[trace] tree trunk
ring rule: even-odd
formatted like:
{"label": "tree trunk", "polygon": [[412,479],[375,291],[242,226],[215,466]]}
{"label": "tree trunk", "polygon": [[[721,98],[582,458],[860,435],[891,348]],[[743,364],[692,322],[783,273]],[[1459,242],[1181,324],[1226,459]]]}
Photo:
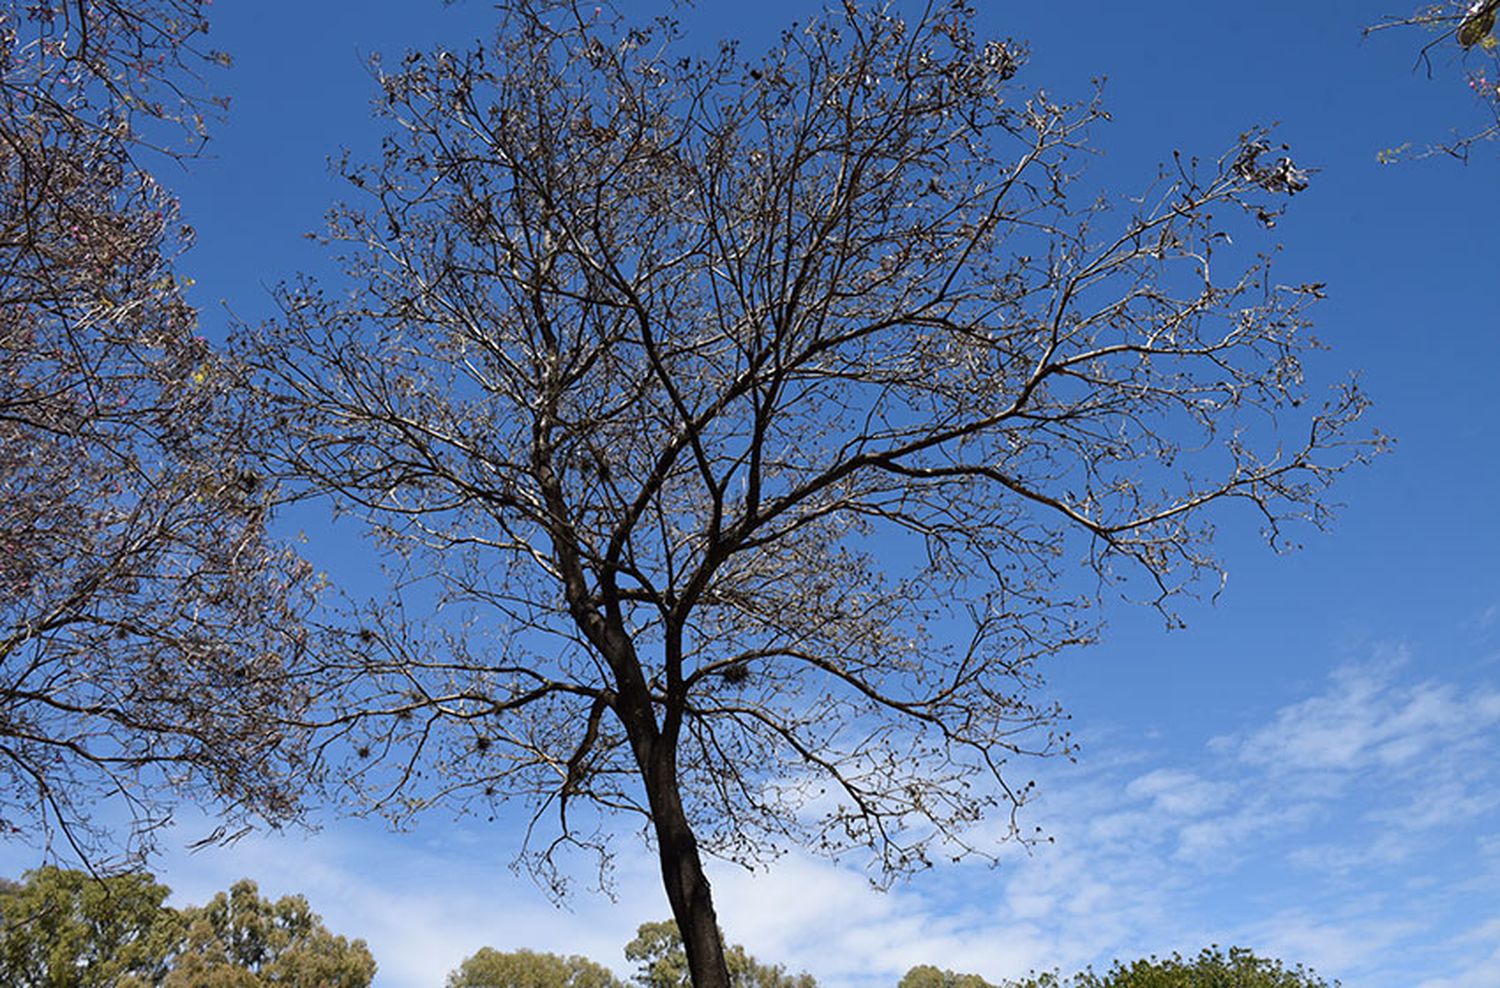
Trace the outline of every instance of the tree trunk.
{"label": "tree trunk", "polygon": [[[729,976],[710,890],[696,841],[681,800],[676,753],[681,707],[668,717],[665,731],[658,725],[647,683],[620,614],[618,595],[607,580],[605,614],[601,615],[588,599],[575,545],[561,532],[554,535],[561,570],[568,575],[567,596],[575,620],[615,673],[618,691],[616,713],[625,730],[642,776],[657,841],[664,887],[683,942],[693,988],[729,988]],[[551,506],[560,518],[564,515],[546,454],[537,456],[544,490],[552,482]],[[670,666],[680,668],[680,630],[669,633]]]}
{"label": "tree trunk", "polygon": [[698,846],[684,811],[679,792],[675,751],[668,745],[659,741],[647,765],[642,765],[656,835],[665,890],[681,935],[694,988],[729,988],[729,978],[709,883],[703,869]]}

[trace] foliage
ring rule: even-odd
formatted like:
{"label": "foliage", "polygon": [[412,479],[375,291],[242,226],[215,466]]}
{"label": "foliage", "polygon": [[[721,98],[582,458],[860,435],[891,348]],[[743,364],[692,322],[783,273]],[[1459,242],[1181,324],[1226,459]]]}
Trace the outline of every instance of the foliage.
{"label": "foliage", "polygon": [[[608,969],[584,957],[526,951],[502,952],[484,947],[448,976],[447,988],[621,988],[621,984]],[[638,966],[633,982],[641,988],[688,988],[692,985],[684,944],[674,920],[641,924],[635,938],[625,948],[626,958]],[[725,953],[732,988],[816,988],[816,981],[808,974],[788,975],[782,966],[761,964],[738,945],[730,945]]]}
{"label": "foliage", "polygon": [[286,896],[274,902],[260,896],[255,882],[242,880],[204,906],[188,908],[181,913],[185,934],[163,988],[368,988],[377,966],[363,940],[351,941],[329,932],[302,896]]}
{"label": "foliage", "polygon": [[0,885],[0,982],[12,988],[324,988],[369,988],[376,966],[364,942],[330,934],[301,896],[289,896],[273,903],[259,896],[254,882],[243,880],[205,906],[175,910],[165,905],[169,890],[144,873],[97,876],[48,866],[28,873],[22,882]]}
{"label": "foliage", "polygon": [[222,59],[194,47],[204,29],[201,0],[95,0],[8,5],[0,15],[0,750],[0,831],[47,846],[60,834],[80,858],[121,849],[120,837],[90,824],[101,800],[119,800],[134,819],[124,848],[142,852],[176,794],[223,805],[232,816],[285,820],[295,812],[301,766],[296,732],[286,728],[307,698],[284,674],[301,647],[292,628],[309,603],[305,565],[265,537],[267,490],[233,451],[237,418],[226,403],[231,382],[197,331],[172,263],[191,238],[174,201],[142,164],[144,158],[191,153],[214,103],[189,89],[194,65]]}
{"label": "foliage", "polygon": [[183,927],[177,915],[163,904],[170,891],[144,874],[136,873],[97,878],[81,871],[44,867],[28,873],[22,883],[6,883],[0,890],[0,982],[12,988],[144,988],[160,984]]}
{"label": "foliage", "polygon": [[486,947],[463,961],[458,969],[450,973],[446,988],[621,988],[620,982],[608,969],[582,956],[562,956],[525,950],[502,952]]}
{"label": "foliage", "polygon": [[1024,48],[976,36],[970,3],[944,0],[909,22],[888,6],[839,5],[802,23],[765,56],[745,62],[731,44],[704,56],[672,19],[628,25],[608,6],[564,0],[509,0],[492,44],[376,65],[390,131],[380,161],[346,168],[357,203],[336,210],[329,234],[350,278],[336,293],[304,280],[285,289],[282,319],[241,334],[237,349],[267,406],[259,439],[268,468],[300,491],[360,514],[391,553],[396,589],[320,641],[329,744],[347,745],[350,772],[372,806],[398,819],[442,802],[487,814],[516,799],[534,813],[526,859],[551,881],[559,849],[604,850],[619,813],[637,813],[653,839],[695,984],[722,987],[728,976],[701,854],[753,864],[791,843],[836,855],[860,848],[882,881],[925,867],[935,855],[990,854],[996,830],[975,825],[997,813],[1014,837],[1030,786],[1008,758],[1069,751],[1058,710],[1033,698],[1041,658],[1095,637],[1093,605],[1121,593],[1153,603],[1174,623],[1173,598],[1222,575],[1213,551],[1216,509],[1239,504],[1279,551],[1328,518],[1327,485],[1379,446],[1354,431],[1366,400],[1352,382],[1323,394],[1304,384],[1307,311],[1320,285],[1283,285],[1248,247],[1308,175],[1256,133],[1213,161],[1180,156],[1141,196],[1116,204],[1069,193],[1098,105],[1063,105],[1017,84]]}
{"label": "foliage", "polygon": [[[636,937],[625,948],[626,958],[638,964],[634,981],[641,988],[691,988],[692,982],[683,942],[675,920],[641,924]],[[782,965],[762,965],[739,945],[729,945],[725,951],[730,985],[734,988],[815,988],[816,982],[809,974],[788,975]]]}
{"label": "foliage", "polygon": [[899,982],[897,988],[996,988],[977,974],[961,974],[931,965],[919,965],[910,969]]}
{"label": "foliage", "polygon": [[1149,958],[1130,963],[1116,962],[1106,974],[1100,976],[1089,970],[1065,980],[1049,974],[1010,984],[1010,988],[1338,988],[1338,981],[1328,982],[1300,965],[1288,969],[1280,961],[1258,957],[1248,949],[1232,947],[1226,953],[1217,947],[1205,948],[1196,958],[1186,959],[1177,954],[1165,959]]}

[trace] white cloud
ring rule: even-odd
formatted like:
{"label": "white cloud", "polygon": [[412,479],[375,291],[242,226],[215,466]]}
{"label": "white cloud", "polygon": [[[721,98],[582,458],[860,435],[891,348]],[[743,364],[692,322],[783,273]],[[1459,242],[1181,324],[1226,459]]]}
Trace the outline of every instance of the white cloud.
{"label": "white cloud", "polygon": [[[711,864],[721,922],[729,936],[760,958],[814,973],[826,988],[889,987],[913,964],[930,963],[999,980],[1037,969],[1106,966],[1110,958],[1196,951],[1209,942],[1242,944],[1368,988],[1492,988],[1499,983],[1495,942],[1500,933],[1500,830],[1492,822],[1500,802],[1500,692],[1415,676],[1415,662],[1339,668],[1316,693],[1269,712],[1239,732],[1178,751],[1115,734],[1098,759],[1040,765],[1041,793],[1024,822],[1042,826],[1056,843],[1006,849],[998,870],[970,864],[941,866],[886,894],[874,890],[861,872],[794,851],[763,872]],[[262,836],[227,849],[168,859],[164,876],[181,902],[200,901],[245,874],[257,878],[266,894],[304,893],[335,931],[368,940],[381,966],[376,988],[435,986],[461,959],[483,945],[585,954],[628,974],[621,951],[640,922],[668,915],[651,855],[628,841],[619,848],[618,902],[580,893],[560,911],[534,884],[505,867],[514,849],[502,828],[466,829],[437,823],[397,837],[361,824],[339,824],[311,839]]]}
{"label": "white cloud", "polygon": [[264,895],[303,894],[333,932],[366,940],[380,965],[375,985],[385,988],[413,988],[438,984],[461,960],[484,945],[508,950],[523,947],[566,954],[583,954],[624,972],[622,949],[640,922],[669,914],[659,884],[643,856],[632,856],[631,869],[620,872],[618,901],[590,894],[573,896],[560,907],[528,878],[516,875],[506,864],[515,848],[495,841],[474,841],[470,832],[448,829],[441,843],[418,844],[409,834],[393,835],[371,826],[346,821],[307,839],[284,835],[253,836],[228,847],[169,857],[162,863],[164,880],[174,888],[173,904],[201,903],[242,876],[254,877]]}
{"label": "white cloud", "polygon": [[1422,928],[1416,921],[1376,917],[1332,918],[1302,909],[1281,912],[1264,921],[1253,924],[1242,931],[1261,955],[1281,958],[1313,968],[1325,976],[1332,972],[1358,972],[1364,976],[1369,972],[1370,964],[1382,950],[1391,952],[1400,949],[1403,940]]}
{"label": "white cloud", "polygon": [[1456,916],[1500,916],[1491,881],[1474,876],[1488,847],[1500,871],[1500,836],[1482,832],[1500,801],[1496,690],[1412,677],[1414,663],[1383,660],[1337,669],[1319,691],[1269,713],[1260,724],[1205,744],[1200,754],[1152,755],[1115,748],[1106,763],[1049,767],[1027,821],[1041,824],[1057,843],[1006,856],[998,871],[948,867],[885,896],[869,890],[860,875],[796,856],[764,875],[742,876],[720,884],[727,926],[757,954],[813,971],[828,986],[891,984],[912,963],[933,963],[999,980],[1037,968],[1104,966],[1110,958],[1196,951],[1208,942],[1239,943],[1354,984],[1408,988],[1423,976],[1442,974],[1429,988],[1472,988],[1500,983],[1474,979],[1492,959],[1477,942],[1421,951],[1414,946],[1442,939]]}
{"label": "white cloud", "polygon": [[1459,957],[1452,973],[1422,980],[1417,988],[1491,988],[1500,983],[1500,916],[1476,924],[1452,938],[1447,944]]}
{"label": "white cloud", "polygon": [[1222,807],[1233,793],[1232,787],[1223,783],[1207,781],[1190,772],[1172,768],[1161,768],[1137,777],[1128,784],[1125,791],[1128,796],[1145,797],[1151,800],[1153,813],[1176,817],[1196,817]]}
{"label": "white cloud", "polygon": [[1456,684],[1431,681],[1404,684],[1395,677],[1400,664],[1387,662],[1364,665],[1347,665],[1333,672],[1326,692],[1280,709],[1269,724],[1229,744],[1246,763],[1268,769],[1275,774],[1310,773],[1343,775],[1364,770],[1398,771],[1421,770],[1456,757],[1485,739],[1500,721],[1500,691],[1484,688],[1463,692]]}

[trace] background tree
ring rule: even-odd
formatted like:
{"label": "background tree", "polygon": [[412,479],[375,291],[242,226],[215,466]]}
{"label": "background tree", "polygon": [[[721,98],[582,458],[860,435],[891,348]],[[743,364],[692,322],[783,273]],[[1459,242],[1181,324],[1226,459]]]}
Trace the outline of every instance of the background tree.
{"label": "background tree", "polygon": [[273,902],[259,895],[255,882],[243,878],[206,905],[184,909],[180,917],[185,931],[169,974],[161,983],[164,988],[368,988],[376,972],[376,964],[363,939],[350,941],[327,930],[302,896],[286,896]]}
{"label": "background tree", "polygon": [[22,882],[0,884],[0,982],[11,988],[333,988],[369,988],[377,966],[362,940],[350,941],[329,932],[301,896],[287,896],[273,903],[259,896],[254,882],[242,880],[204,906],[176,910],[164,904],[171,891],[144,873],[125,873],[98,878],[85,872],[48,866],[26,874]]}
{"label": "background tree", "polygon": [[621,988],[621,984],[609,969],[585,957],[573,955],[567,956],[523,950],[504,953],[485,946],[463,961],[459,968],[448,975],[447,988]]}
{"label": "background tree", "polygon": [[80,871],[46,867],[27,873],[21,882],[0,886],[0,982],[12,988],[144,988],[160,984],[183,928],[175,912],[163,906],[170,890],[143,873],[121,874],[99,879]]}
{"label": "background tree", "polygon": [[897,988],[996,988],[977,974],[963,974],[929,965],[918,965],[907,971],[898,984]]}
{"label": "background tree", "polygon": [[626,25],[595,4],[518,0],[504,4],[497,38],[468,53],[413,53],[378,74],[391,129],[381,161],[347,170],[362,203],[337,210],[330,233],[351,279],[328,296],[309,281],[284,292],[285,318],[242,336],[239,349],[268,405],[261,442],[271,470],[365,518],[393,558],[397,592],[322,640],[328,752],[348,750],[354,780],[373,808],[399,818],[441,802],[486,813],[515,798],[535,814],[524,856],[547,878],[561,848],[603,848],[620,812],[637,814],[655,847],[694,985],[729,984],[702,854],[750,864],[790,844],[836,854],[858,848],[882,881],[1019,833],[1013,814],[1031,788],[1009,757],[1068,751],[1055,708],[1032,701],[1039,659],[1094,636],[1093,602],[1122,593],[1171,611],[1173,596],[1216,576],[1213,508],[1237,504],[1278,550],[1293,544],[1298,523],[1323,524],[1327,483],[1376,447],[1350,430],[1366,403],[1353,384],[1314,394],[1303,382],[1307,306],[1320,286],[1285,286],[1248,247],[1308,175],[1254,134],[1216,161],[1176,157],[1144,194],[1115,207],[1070,189],[1097,105],[1066,106],[1014,84],[1024,50],[975,35],[968,3],[936,2],[916,21],[849,3],[803,23],[760,59],[689,47],[671,20]]}
{"label": "background tree", "polygon": [[[294,813],[300,789],[298,735],[290,728],[307,697],[285,673],[302,647],[291,629],[309,601],[305,566],[266,538],[266,493],[226,438],[239,427],[226,401],[229,382],[197,331],[172,262],[191,239],[173,200],[142,163],[191,154],[202,141],[203,117],[216,105],[197,91],[194,72],[223,58],[195,47],[205,25],[200,0],[92,0],[7,5],[0,15],[0,831],[48,846],[59,833],[84,860],[114,850],[143,851],[174,794],[224,806],[231,816],[285,820]],[[92,813],[106,797],[122,801],[135,826],[123,840],[91,825]]]}
{"label": "background tree", "polygon": [[1258,957],[1246,948],[1231,947],[1227,953],[1216,947],[1205,948],[1196,958],[1186,959],[1177,954],[1165,959],[1149,958],[1130,963],[1116,962],[1106,974],[1100,976],[1089,970],[1066,979],[1047,974],[1008,984],[1015,988],[1338,988],[1339,981],[1328,982],[1300,965],[1287,969],[1280,961]]}
{"label": "background tree", "polygon": [[[625,957],[638,965],[633,981],[642,988],[689,988],[693,984],[682,937],[674,920],[641,924],[636,937],[625,948]],[[734,988],[816,988],[816,979],[804,972],[794,976],[786,973],[783,965],[761,964],[741,946],[736,944],[727,947],[724,951],[730,985]]]}

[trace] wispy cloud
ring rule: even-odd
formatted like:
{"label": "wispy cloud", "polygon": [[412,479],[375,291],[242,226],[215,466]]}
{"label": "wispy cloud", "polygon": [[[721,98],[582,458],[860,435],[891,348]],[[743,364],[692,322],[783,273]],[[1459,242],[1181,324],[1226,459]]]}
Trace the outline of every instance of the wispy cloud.
{"label": "wispy cloud", "polygon": [[1458,962],[1453,973],[1422,980],[1417,988],[1493,988],[1500,980],[1500,918],[1493,918],[1473,925],[1447,941],[1446,945],[1457,956]]}
{"label": "wispy cloud", "polygon": [[618,897],[579,895],[559,905],[528,878],[516,874],[506,865],[515,848],[460,828],[445,828],[441,840],[417,841],[412,834],[390,835],[375,827],[346,822],[306,839],[253,837],[228,847],[167,859],[163,872],[178,904],[204,901],[239,877],[253,876],[265,895],[303,894],[333,932],[366,940],[380,964],[376,984],[382,988],[430,988],[441,983],[446,974],[481,946],[586,955],[623,970],[622,949],[641,921],[668,914],[656,877],[639,860],[618,874]]}
{"label": "wispy cloud", "polygon": [[1485,688],[1464,692],[1455,684],[1426,680],[1407,684],[1396,680],[1398,665],[1389,661],[1362,665],[1347,665],[1334,672],[1327,691],[1279,710],[1269,724],[1238,739],[1225,739],[1243,761],[1276,776],[1330,774],[1345,782],[1361,771],[1426,771],[1482,748],[1500,720],[1500,690]]}
{"label": "wispy cloud", "polygon": [[1419,663],[1398,654],[1336,669],[1317,692],[1289,703],[1233,734],[1204,740],[1198,750],[1116,757],[1106,767],[1048,770],[1034,815],[1056,843],[1007,855],[999,870],[947,867],[883,897],[864,889],[855,875],[806,858],[727,885],[725,918],[766,954],[812,970],[830,984],[891,984],[911,963],[935,963],[1000,979],[1037,967],[1069,969],[1152,952],[1193,951],[1209,942],[1242,943],[1364,986],[1407,988],[1427,976],[1433,988],[1498,983],[1484,922],[1466,940],[1448,936],[1455,922],[1500,917],[1494,882],[1476,877],[1488,868],[1500,876],[1500,833],[1492,821],[1500,796],[1500,690],[1419,676]]}
{"label": "wispy cloud", "polygon": [[[1500,692],[1494,685],[1433,678],[1410,658],[1387,657],[1335,669],[1315,692],[1253,716],[1236,732],[1167,750],[1159,739],[1113,736],[1101,757],[1041,766],[1042,796],[1028,813],[1055,843],[1007,848],[997,869],[967,864],[941,866],[885,894],[872,888],[862,873],[793,851],[768,870],[749,872],[723,864],[711,867],[723,927],[757,956],[813,972],[827,988],[889,986],[912,964],[933,963],[999,980],[1035,969],[1073,969],[1151,953],[1193,952],[1210,942],[1243,944],[1366,988],[1491,988],[1500,982],[1500,727]],[[304,893],[336,932],[367,939],[379,960],[378,988],[429,988],[480,945],[586,954],[627,974],[621,950],[640,922],[668,915],[650,853],[621,847],[616,900],[580,894],[560,909],[529,880],[506,867],[514,848],[504,830],[438,823],[397,837],[363,824],[337,824],[314,838],[256,837],[231,848],[166,860],[164,873],[179,902],[202,901],[243,874],[257,878],[266,894]]]}

